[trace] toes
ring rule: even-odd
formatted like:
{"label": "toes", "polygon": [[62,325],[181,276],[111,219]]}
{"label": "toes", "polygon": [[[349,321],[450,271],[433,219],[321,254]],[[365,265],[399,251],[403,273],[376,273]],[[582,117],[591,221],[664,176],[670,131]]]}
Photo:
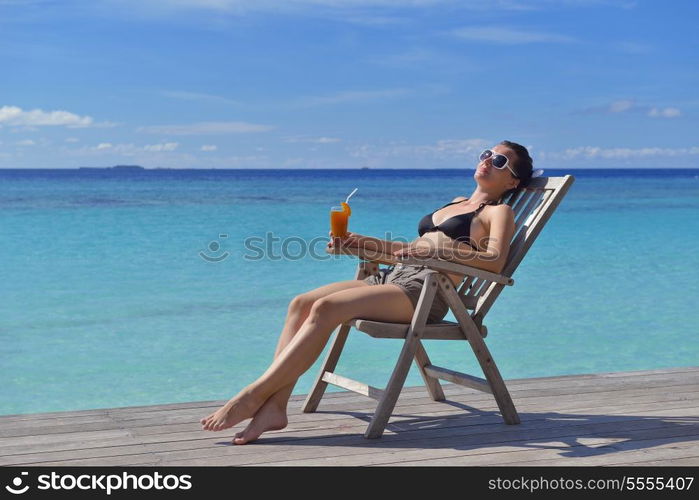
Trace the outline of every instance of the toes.
{"label": "toes", "polygon": [[257,439],[261,433],[257,432],[253,429],[247,429],[243,432],[241,437],[236,439],[236,444],[246,444]]}
{"label": "toes", "polygon": [[[246,444],[250,441],[251,436],[249,432],[246,429],[246,431],[236,434],[236,436],[233,441],[234,443],[239,445]],[[241,434],[240,436],[237,434]]]}

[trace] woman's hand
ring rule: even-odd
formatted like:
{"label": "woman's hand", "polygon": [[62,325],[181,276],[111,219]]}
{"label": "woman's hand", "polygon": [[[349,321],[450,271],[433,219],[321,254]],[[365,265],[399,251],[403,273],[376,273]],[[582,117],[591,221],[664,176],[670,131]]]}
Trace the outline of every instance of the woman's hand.
{"label": "woman's hand", "polygon": [[361,235],[347,231],[344,237],[339,237],[333,236],[332,230],[329,232],[330,240],[327,245],[327,248],[346,247],[358,247]]}

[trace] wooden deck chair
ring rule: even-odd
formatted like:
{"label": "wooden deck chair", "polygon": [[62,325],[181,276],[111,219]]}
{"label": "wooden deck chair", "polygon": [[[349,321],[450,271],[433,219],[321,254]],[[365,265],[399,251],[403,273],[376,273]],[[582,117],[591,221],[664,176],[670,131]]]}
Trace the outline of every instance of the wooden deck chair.
{"label": "wooden deck chair", "polygon": [[[398,258],[394,256],[355,248],[328,249],[329,253],[354,255],[360,258],[355,279],[378,273],[378,265],[398,263],[424,265],[434,272],[427,274],[411,324],[372,321],[356,318],[340,325],[314,384],[303,405],[302,411],[308,413],[316,410],[329,383],[378,400],[378,406],[364,435],[367,439],[381,437],[392,413],[413,360],[415,361],[432,399],[436,401],[446,400],[438,379],[493,394],[505,424],[518,424],[520,420],[507,388],[484,340],[488,332],[482,321],[504,287],[514,285],[512,275],[574,181],[572,174],[561,177],[537,177],[532,179],[528,186],[511,193],[505,200],[514,210],[516,227],[506,264],[501,274],[494,273],[440,259]],[[387,385],[384,390],[341,376],[334,372],[349,332],[352,327],[373,337],[403,339],[403,346]],[[421,339],[431,339],[468,341],[482,369],[485,379],[432,365]],[[435,293],[441,293],[458,322],[447,321],[425,324]],[[457,288],[443,272],[453,272],[466,275]]]}

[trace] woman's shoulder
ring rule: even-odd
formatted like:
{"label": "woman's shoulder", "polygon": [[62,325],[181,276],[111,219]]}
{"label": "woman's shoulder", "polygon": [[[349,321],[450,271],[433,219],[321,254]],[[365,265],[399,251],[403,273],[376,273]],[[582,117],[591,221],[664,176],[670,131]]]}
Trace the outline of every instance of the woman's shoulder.
{"label": "woman's shoulder", "polygon": [[459,196],[455,198],[454,198],[451,203],[455,203],[456,202],[468,200],[468,198],[467,197]]}
{"label": "woman's shoulder", "polygon": [[480,212],[482,216],[481,219],[488,225],[497,220],[503,221],[514,220],[514,211],[511,206],[506,203],[502,202],[497,203],[493,202],[483,206]]}
{"label": "woman's shoulder", "polygon": [[484,212],[486,208],[488,212],[493,213],[506,214],[504,215],[514,214],[512,207],[506,203],[502,202],[494,203],[490,203],[484,206]]}
{"label": "woman's shoulder", "polygon": [[498,203],[483,207],[483,221],[488,228],[492,227],[493,224],[502,225],[509,225],[513,224],[515,220],[514,211],[511,206],[506,203]]}

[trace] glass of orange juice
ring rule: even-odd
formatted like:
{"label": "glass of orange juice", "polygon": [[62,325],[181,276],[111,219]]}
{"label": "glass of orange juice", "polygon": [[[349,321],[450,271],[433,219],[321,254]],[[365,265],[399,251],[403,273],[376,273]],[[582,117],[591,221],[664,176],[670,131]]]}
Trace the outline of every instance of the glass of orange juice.
{"label": "glass of orange juice", "polygon": [[344,237],[347,233],[348,222],[351,211],[349,206],[346,202],[341,202],[341,206],[335,206],[331,207],[330,216],[330,220],[331,230],[334,237]]}

